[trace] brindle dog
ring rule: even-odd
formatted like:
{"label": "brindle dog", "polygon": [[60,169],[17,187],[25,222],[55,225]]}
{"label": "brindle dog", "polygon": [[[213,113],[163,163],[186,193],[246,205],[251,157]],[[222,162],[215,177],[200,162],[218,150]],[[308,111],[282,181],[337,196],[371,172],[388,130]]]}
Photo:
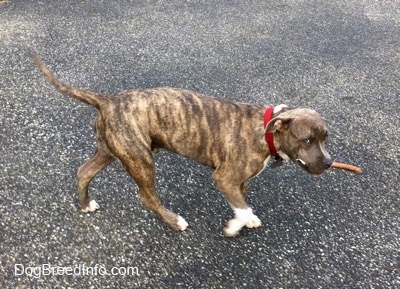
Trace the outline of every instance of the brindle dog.
{"label": "brindle dog", "polygon": [[78,201],[83,212],[94,212],[99,208],[98,204],[89,198],[88,190],[89,184],[93,177],[113,161],[118,160],[135,181],[139,188],[141,202],[156,214],[173,230],[182,231],[188,227],[188,223],[180,216],[161,206],[156,192],[155,179],[155,166],[152,150],[165,149],[176,153],[215,169],[211,177],[234,211],[234,218],[227,222],[224,232],[226,236],[235,236],[243,226],[251,228],[260,226],[261,222],[248,206],[246,202],[248,182],[264,168],[271,155],[265,139],[265,133],[273,133],[273,142],[280,156],[291,160],[313,175],[320,175],[331,166],[332,161],[325,148],[327,129],[323,120],[317,112],[306,108],[289,109],[282,106],[276,107],[272,118],[264,128],[263,121],[264,113],[268,106],[263,104],[247,104],[214,98],[191,91],[172,88],[139,89],[129,90],[106,96],[66,85],[57,79],[38,57],[32,57],[52,85],[61,92],[95,107],[99,112],[95,120],[94,126],[97,142],[97,150],[94,156],[78,169]]}

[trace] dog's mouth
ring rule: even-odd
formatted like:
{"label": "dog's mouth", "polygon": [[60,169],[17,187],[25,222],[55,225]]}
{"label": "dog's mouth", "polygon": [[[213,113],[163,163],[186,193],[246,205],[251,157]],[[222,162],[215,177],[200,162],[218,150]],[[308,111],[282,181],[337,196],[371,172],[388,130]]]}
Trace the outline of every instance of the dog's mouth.
{"label": "dog's mouth", "polygon": [[306,162],[303,160],[299,158],[297,158],[296,161],[297,164],[301,167],[307,171],[309,171],[309,168]]}
{"label": "dog's mouth", "polygon": [[297,158],[296,161],[299,165],[303,167],[307,167],[307,165],[305,161],[299,158]]}
{"label": "dog's mouth", "polygon": [[303,169],[313,176],[317,176],[315,177],[322,175],[324,172],[324,170],[316,170],[314,169],[310,166],[303,160],[299,158],[297,158],[295,162],[297,164]]}

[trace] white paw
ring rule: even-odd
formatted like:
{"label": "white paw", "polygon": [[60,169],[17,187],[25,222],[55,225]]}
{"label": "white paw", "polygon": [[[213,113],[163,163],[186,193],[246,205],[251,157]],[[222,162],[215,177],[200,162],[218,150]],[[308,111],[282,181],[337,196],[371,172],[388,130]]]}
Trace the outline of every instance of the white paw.
{"label": "white paw", "polygon": [[188,225],[188,224],[184,218],[180,216],[178,216],[178,220],[177,224],[178,226],[180,231],[183,231],[187,229]]}
{"label": "white paw", "polygon": [[259,218],[255,215],[253,213],[251,208],[240,209],[232,206],[235,216],[234,218],[228,221],[225,228],[224,227],[224,232],[225,236],[230,237],[232,237],[238,234],[241,229],[245,226],[249,228],[255,228],[260,226],[261,222]]}
{"label": "white paw", "polygon": [[261,226],[261,222],[259,218],[255,215],[253,215],[250,221],[246,225],[247,228],[256,228]]}
{"label": "white paw", "polygon": [[82,212],[87,213],[95,212],[96,210],[100,208],[100,207],[96,201],[95,200],[91,200],[89,203],[89,205],[85,208],[82,209]]}
{"label": "white paw", "polygon": [[239,220],[235,218],[228,221],[224,229],[224,235],[227,237],[233,237],[237,235],[243,226],[243,223]]}

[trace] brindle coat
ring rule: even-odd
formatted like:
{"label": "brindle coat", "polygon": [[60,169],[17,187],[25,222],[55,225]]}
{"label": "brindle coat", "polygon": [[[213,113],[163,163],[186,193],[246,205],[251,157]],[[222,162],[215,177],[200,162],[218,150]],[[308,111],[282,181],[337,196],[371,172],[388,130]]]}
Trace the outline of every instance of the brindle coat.
{"label": "brindle coat", "polygon": [[[297,163],[312,174],[320,174],[330,166],[330,159],[324,147],[327,130],[321,117],[314,111],[307,109],[284,109],[275,113],[273,118],[264,130],[263,119],[267,105],[253,105],[214,98],[191,91],[172,88],[140,89],[123,91],[107,96],[68,86],[59,81],[38,57],[33,57],[36,63],[51,83],[61,92],[93,106],[97,108],[98,112],[94,125],[97,142],[97,153],[78,169],[78,202],[83,211],[92,212],[99,208],[96,202],[90,201],[88,190],[89,184],[93,177],[114,160],[118,160],[135,181],[139,188],[140,198],[143,204],[158,215],[172,230],[184,230],[188,226],[183,218],[163,207],[158,200],[155,184],[155,166],[152,151],[164,148],[215,169],[212,176],[217,186],[234,210],[236,216],[226,225],[225,234],[229,236],[236,235],[243,226],[258,227],[261,223],[248,207],[246,201],[248,181],[263,169],[270,154],[265,138],[265,132],[274,132],[274,143],[279,153]],[[236,227],[229,231],[229,226]]]}

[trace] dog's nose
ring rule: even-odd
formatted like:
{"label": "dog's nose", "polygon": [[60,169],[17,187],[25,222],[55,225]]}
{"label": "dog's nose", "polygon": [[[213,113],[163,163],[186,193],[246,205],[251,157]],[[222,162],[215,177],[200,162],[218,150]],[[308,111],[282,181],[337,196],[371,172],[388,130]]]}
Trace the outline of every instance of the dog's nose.
{"label": "dog's nose", "polygon": [[324,162],[324,166],[325,170],[329,169],[332,165],[333,162],[332,159],[326,159]]}

